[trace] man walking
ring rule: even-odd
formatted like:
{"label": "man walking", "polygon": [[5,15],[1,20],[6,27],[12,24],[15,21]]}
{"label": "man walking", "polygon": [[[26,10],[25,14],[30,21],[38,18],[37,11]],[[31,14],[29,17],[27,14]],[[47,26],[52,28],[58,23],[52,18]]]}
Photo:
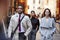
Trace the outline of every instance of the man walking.
{"label": "man walking", "polygon": [[18,24],[18,27],[15,33],[14,34],[13,39],[11,40],[26,40],[26,38],[32,29],[31,21],[30,21],[29,17],[24,14],[24,6],[23,5],[19,5],[17,9],[17,13],[14,13],[16,14],[12,16],[10,22],[8,30],[8,36],[10,39],[12,31],[14,31]]}

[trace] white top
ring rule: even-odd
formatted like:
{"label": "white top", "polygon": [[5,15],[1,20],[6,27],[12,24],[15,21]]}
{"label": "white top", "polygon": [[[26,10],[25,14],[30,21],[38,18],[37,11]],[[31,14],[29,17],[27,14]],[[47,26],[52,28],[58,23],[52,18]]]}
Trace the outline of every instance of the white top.
{"label": "white top", "polygon": [[44,16],[41,20],[40,25],[40,27],[47,27],[45,28],[53,27],[54,23],[54,19],[52,18],[45,19],[47,18],[45,17]]}

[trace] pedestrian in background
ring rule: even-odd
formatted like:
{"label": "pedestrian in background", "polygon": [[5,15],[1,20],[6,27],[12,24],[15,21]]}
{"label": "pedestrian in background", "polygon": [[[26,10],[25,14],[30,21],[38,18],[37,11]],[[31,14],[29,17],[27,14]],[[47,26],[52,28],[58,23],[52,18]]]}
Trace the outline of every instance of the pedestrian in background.
{"label": "pedestrian in background", "polygon": [[32,9],[31,14],[31,20],[32,26],[32,30],[29,35],[28,39],[31,40],[36,40],[36,34],[39,28],[39,22],[38,18],[36,18],[35,10],[34,12]]}

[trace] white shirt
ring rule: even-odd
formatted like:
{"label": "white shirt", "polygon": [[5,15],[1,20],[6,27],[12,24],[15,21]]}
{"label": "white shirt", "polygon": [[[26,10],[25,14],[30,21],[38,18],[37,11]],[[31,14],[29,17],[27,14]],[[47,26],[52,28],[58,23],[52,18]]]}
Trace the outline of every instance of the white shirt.
{"label": "white shirt", "polygon": [[[22,22],[20,23],[21,27],[21,31],[18,32],[22,33],[20,32],[25,32],[24,29],[23,25],[22,27]],[[24,20],[22,18],[24,15],[22,12],[20,19]]]}

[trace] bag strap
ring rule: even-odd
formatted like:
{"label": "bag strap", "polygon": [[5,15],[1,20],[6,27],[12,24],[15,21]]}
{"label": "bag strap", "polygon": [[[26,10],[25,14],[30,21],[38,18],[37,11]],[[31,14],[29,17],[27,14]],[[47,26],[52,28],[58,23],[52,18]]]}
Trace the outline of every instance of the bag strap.
{"label": "bag strap", "polygon": [[[18,24],[14,31],[12,31],[11,35],[11,39],[12,39],[15,33],[18,28]],[[25,16],[24,15],[20,21],[20,24],[21,22]]]}

